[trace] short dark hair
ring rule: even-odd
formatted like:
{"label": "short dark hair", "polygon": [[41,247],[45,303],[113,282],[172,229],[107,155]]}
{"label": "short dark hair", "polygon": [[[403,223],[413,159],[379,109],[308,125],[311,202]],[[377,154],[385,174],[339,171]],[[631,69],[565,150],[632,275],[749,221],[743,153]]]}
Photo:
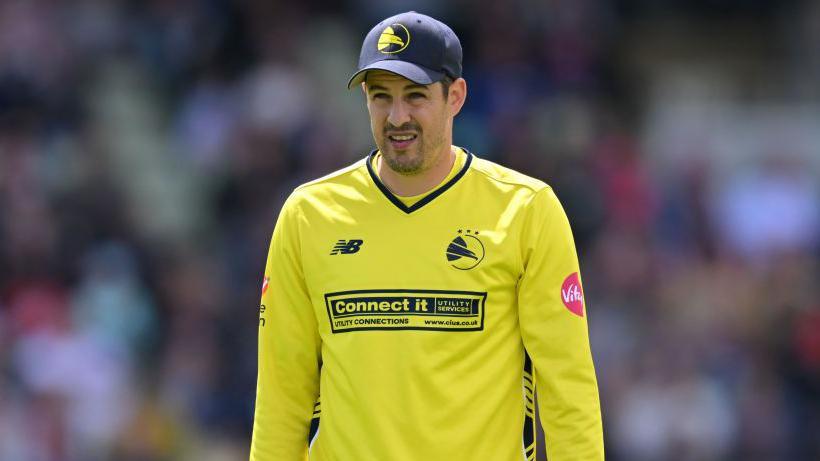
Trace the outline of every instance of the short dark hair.
{"label": "short dark hair", "polygon": [[448,75],[445,74],[443,78],[439,81],[442,85],[442,90],[444,99],[447,100],[448,98],[449,89],[450,85],[454,82],[454,79]]}

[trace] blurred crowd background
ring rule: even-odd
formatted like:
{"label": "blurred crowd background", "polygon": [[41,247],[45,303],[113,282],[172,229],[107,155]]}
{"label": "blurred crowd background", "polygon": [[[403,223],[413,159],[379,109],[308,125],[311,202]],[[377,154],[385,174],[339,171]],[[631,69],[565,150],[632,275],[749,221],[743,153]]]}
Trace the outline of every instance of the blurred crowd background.
{"label": "blurred crowd background", "polygon": [[258,297],[268,242],[281,203],[294,186],[364,157],[373,144],[361,93],[344,89],[366,31],[383,17],[411,9],[439,17],[454,28],[464,45],[468,101],[456,122],[455,141],[481,156],[545,180],[555,188],[571,219],[581,257],[593,348],[600,384],[609,460],[820,460],[820,2],[783,0],[417,0],[281,1],[271,0],[1,0],[0,5],[0,461],[229,461],[247,459],[255,392]]}

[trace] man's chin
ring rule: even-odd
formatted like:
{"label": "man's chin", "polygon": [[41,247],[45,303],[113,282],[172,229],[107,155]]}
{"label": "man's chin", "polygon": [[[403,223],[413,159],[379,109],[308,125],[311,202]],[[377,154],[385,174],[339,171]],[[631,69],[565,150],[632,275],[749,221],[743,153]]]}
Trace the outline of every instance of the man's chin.
{"label": "man's chin", "polygon": [[422,169],[422,162],[416,157],[410,157],[408,154],[401,151],[397,152],[386,152],[382,151],[382,155],[383,159],[389,168],[395,172],[404,175],[411,175],[418,174]]}

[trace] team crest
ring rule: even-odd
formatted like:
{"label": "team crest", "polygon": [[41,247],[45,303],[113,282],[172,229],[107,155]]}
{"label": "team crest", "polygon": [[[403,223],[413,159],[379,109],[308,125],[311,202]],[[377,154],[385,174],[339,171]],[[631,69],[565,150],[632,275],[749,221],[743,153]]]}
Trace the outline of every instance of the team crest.
{"label": "team crest", "polygon": [[483,260],[485,253],[485,249],[483,244],[479,237],[479,231],[464,230],[458,229],[458,235],[448,245],[446,251],[446,257],[451,266],[460,270],[468,270],[474,268]]}
{"label": "team crest", "polygon": [[377,44],[377,47],[380,52],[387,54],[392,54],[401,52],[410,44],[410,35],[408,29],[403,25],[399,23],[394,23],[384,29],[379,37]]}

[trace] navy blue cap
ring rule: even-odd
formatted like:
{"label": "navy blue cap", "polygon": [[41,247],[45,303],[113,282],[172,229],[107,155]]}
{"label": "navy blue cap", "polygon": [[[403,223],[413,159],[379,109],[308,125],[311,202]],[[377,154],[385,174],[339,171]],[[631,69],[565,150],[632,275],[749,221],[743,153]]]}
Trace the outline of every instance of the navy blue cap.
{"label": "navy blue cap", "polygon": [[348,83],[348,89],[364,81],[368,70],[385,70],[402,76],[418,84],[430,84],[442,80],[445,75],[453,79],[461,77],[462,71],[462,49],[459,39],[447,25],[429,16],[411,11],[386,18],[378,24],[367,34],[361,49],[357,71],[351,77]]}

